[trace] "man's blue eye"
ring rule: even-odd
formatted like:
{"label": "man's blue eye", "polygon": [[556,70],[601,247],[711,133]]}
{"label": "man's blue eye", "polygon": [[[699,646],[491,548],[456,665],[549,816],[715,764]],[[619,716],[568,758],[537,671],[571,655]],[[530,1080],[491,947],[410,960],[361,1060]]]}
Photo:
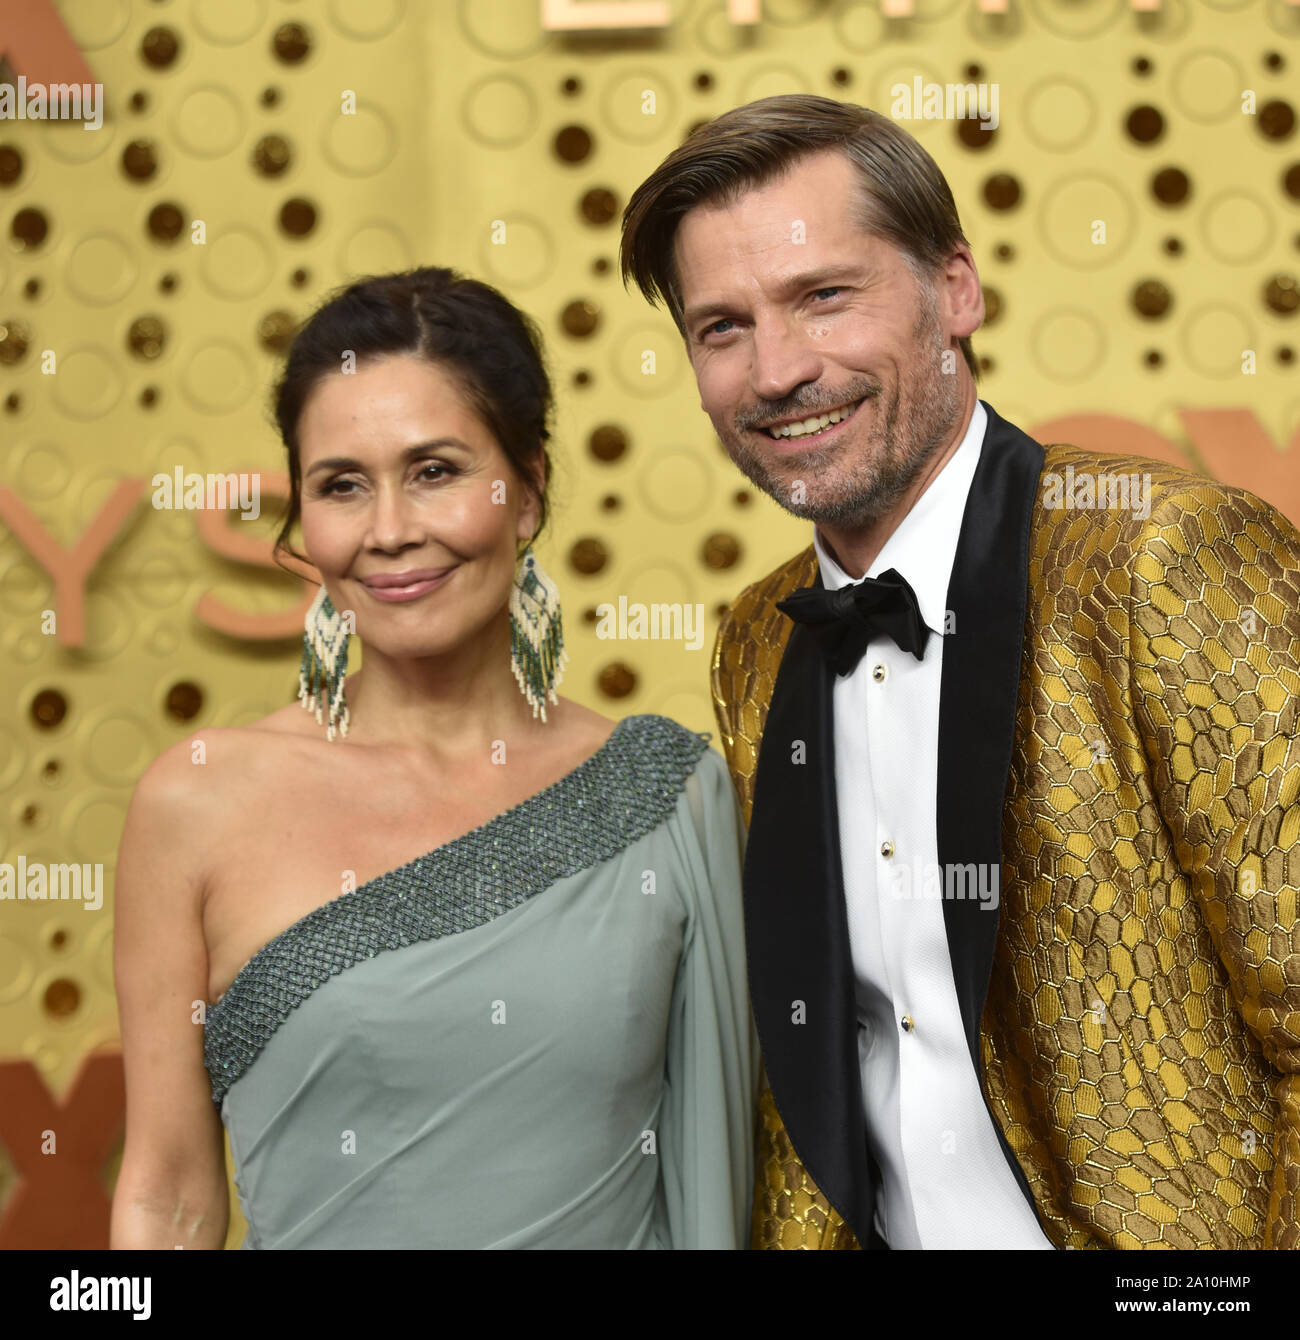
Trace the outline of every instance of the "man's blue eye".
{"label": "man's blue eye", "polygon": [[722,319],[709,327],[706,333],[726,333],[719,330],[719,327],[734,324],[730,319]]}

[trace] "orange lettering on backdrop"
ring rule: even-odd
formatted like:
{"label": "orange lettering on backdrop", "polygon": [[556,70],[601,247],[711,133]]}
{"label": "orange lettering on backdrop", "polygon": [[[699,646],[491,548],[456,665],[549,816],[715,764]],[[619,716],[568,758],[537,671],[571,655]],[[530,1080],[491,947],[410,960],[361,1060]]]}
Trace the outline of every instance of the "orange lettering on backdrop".
{"label": "orange lettering on backdrop", "polygon": [[60,644],[71,647],[82,647],[85,636],[84,597],[86,579],[102,555],[126,524],[146,486],[142,479],[125,479],[120,481],[71,550],[62,548],[11,490],[0,485],[0,517],[52,580],[55,586],[56,636]]}
{"label": "orange lettering on backdrop", "polygon": [[29,83],[60,84],[93,84],[94,77],[51,0],[0,0],[0,58],[6,59],[14,74],[25,76]]}
{"label": "orange lettering on backdrop", "polygon": [[[1250,409],[1178,410],[1211,478],[1252,492],[1300,526],[1300,431],[1294,434],[1287,450],[1279,450]],[[122,479],[73,548],[64,550],[11,490],[0,485],[0,517],[53,581],[58,641],[65,646],[82,646],[85,638],[84,596],[87,577],[127,523],[147,482],[136,479]],[[1042,443],[1067,443],[1099,453],[1143,456],[1196,471],[1198,466],[1168,438],[1148,426],[1118,415],[1085,413],[1041,421],[1027,430]],[[309,589],[288,609],[266,613],[245,613],[204,592],[195,608],[196,617],[209,628],[240,640],[270,641],[297,637],[315,590]],[[277,569],[270,540],[233,529],[225,509],[199,509],[196,522],[200,539],[214,552],[237,563]],[[288,481],[284,473],[260,472],[263,488],[270,496],[287,497]],[[287,561],[314,584],[320,580],[314,569]]]}
{"label": "orange lettering on backdrop", "polygon": [[[541,24],[545,30],[558,31],[661,28],[669,26],[671,19],[668,0],[541,0]],[[761,0],[728,0],[727,7],[729,20],[736,24],[757,24],[761,18]]]}
{"label": "orange lettering on backdrop", "polygon": [[[72,549],[62,549],[14,492],[0,485],[0,517],[54,583],[57,640],[62,646],[79,647],[85,643],[84,601],[87,579],[103,554],[127,526],[148,481],[123,478]],[[299,637],[304,618],[315,592],[314,586],[283,612],[255,613],[236,610],[205,592],[195,607],[196,616],[207,626],[238,639],[265,641]],[[240,564],[279,569],[272,555],[272,540],[231,529],[226,509],[198,509],[197,530],[204,543],[215,552]],[[260,488],[272,497],[288,497],[288,477],[281,472],[260,472]],[[320,581],[315,569],[289,561],[302,575]]]}
{"label": "orange lettering on backdrop", "polygon": [[[285,611],[254,613],[234,609],[205,591],[194,608],[197,618],[208,627],[232,637],[254,640],[269,640],[297,637],[302,633],[305,615],[316,593],[314,585],[307,589],[298,603]],[[221,509],[207,509],[197,512],[197,529],[208,548],[232,561],[257,567],[278,567],[272,555],[272,542],[231,526],[229,513]],[[261,495],[288,499],[290,486],[287,473],[259,471]],[[298,568],[319,582],[319,573],[296,563]]]}
{"label": "orange lettering on backdrop", "polygon": [[[104,1183],[104,1171],[123,1129],[125,1120],[125,1088],[121,1054],[115,1050],[94,1052],[85,1058],[63,1102],[56,1101],[30,1060],[0,1061],[0,1139],[17,1169],[20,1178],[0,1217],[0,1251],[20,1249],[106,1249],[109,1241],[110,1201]],[[46,1153],[47,1132],[53,1132],[54,1149]]]}
{"label": "orange lettering on backdrop", "polygon": [[1040,422],[1025,430],[1041,444],[1068,443],[1097,453],[1145,456],[1213,477],[1221,482],[1248,490],[1271,505],[1295,524],[1300,526],[1300,431],[1293,435],[1288,451],[1278,450],[1252,411],[1244,409],[1178,410],[1179,416],[1203,461],[1203,471],[1166,437],[1147,426],[1121,416],[1083,412]]}
{"label": "orange lettering on backdrop", "polygon": [[544,29],[559,31],[602,29],[630,29],[667,27],[670,21],[669,4],[663,0],[542,0],[541,22]]}
{"label": "orange lettering on backdrop", "polygon": [[1179,416],[1199,451],[1206,470],[1219,479],[1250,491],[1270,504],[1300,526],[1300,428],[1294,433],[1287,448],[1280,451],[1252,412],[1244,409],[1179,409]]}
{"label": "orange lettering on backdrop", "polygon": [[[669,5],[662,0],[541,0],[541,20],[543,28],[554,31],[628,29],[666,27],[670,24]],[[757,24],[762,18],[762,0],[728,0],[727,10],[730,21],[736,24]],[[914,12],[914,0],[878,0],[881,13],[886,17],[910,17]],[[1009,0],[977,0],[977,8],[984,13],[1006,13]],[[1159,9],[1161,0],[1129,0],[1134,11],[1154,11]],[[1288,0],[1293,4],[1300,4],[1300,0]]]}
{"label": "orange lettering on backdrop", "polygon": [[1186,454],[1156,430],[1123,416],[1100,413],[1080,413],[1047,420],[1025,429],[1031,437],[1043,444],[1070,444],[1086,450],[1107,454],[1144,456],[1187,469],[1194,469],[1193,463]]}

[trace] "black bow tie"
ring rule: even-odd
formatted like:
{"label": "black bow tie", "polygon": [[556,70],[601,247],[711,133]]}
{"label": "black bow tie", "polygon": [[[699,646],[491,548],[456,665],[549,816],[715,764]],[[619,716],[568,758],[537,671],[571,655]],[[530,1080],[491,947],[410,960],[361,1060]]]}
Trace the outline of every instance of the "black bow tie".
{"label": "black bow tie", "polygon": [[876,578],[868,578],[833,591],[819,586],[799,589],[776,605],[795,621],[809,625],[821,643],[824,654],[838,676],[845,676],[855,668],[872,638],[886,633],[900,648],[921,660],[930,630],[922,619],[915,593],[905,579],[893,568]]}

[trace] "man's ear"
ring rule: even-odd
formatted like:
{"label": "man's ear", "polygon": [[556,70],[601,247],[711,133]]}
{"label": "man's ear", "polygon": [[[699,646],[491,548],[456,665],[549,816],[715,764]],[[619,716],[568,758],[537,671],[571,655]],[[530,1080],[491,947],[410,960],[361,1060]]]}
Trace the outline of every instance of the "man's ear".
{"label": "man's ear", "polygon": [[967,245],[959,243],[945,266],[942,278],[942,283],[948,306],[952,335],[957,338],[969,336],[983,323],[985,316],[985,301],[973,255]]}

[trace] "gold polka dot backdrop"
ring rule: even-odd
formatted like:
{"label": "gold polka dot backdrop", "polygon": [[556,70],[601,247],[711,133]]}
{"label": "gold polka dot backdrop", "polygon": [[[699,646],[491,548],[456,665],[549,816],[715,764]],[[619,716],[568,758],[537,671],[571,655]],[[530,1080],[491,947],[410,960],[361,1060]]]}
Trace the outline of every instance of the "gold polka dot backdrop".
{"label": "gold polka dot backdrop", "polygon": [[[712,731],[707,668],[719,614],[739,590],[809,543],[809,527],[745,484],[701,412],[690,363],[671,319],[619,284],[619,217],[633,189],[701,122],[753,98],[804,91],[855,101],[896,116],[948,175],[984,284],[987,320],[974,337],[982,396],[1037,437],[1151,454],[1153,449],[1258,492],[1300,521],[1300,391],[1295,378],[1300,300],[1300,5],[1281,0],[1008,0],[1000,11],[971,0],[664,0],[649,27],[619,27],[616,4],[544,0],[56,0],[53,6],[102,96],[101,124],[27,116],[16,98],[0,123],[0,662],[0,842],[6,862],[103,868],[102,900],[0,900],[0,1059],[9,1075],[36,1073],[52,1105],[121,1100],[88,1066],[117,1042],[112,963],[113,864],[130,789],[151,758],[199,727],[240,725],[293,701],[306,590],[268,562],[286,467],[268,412],[269,390],[296,327],[326,292],[352,277],[428,264],[452,266],[498,287],[541,325],[558,400],[552,521],[539,555],[561,589],[570,662],[564,693],[611,716],[655,711]],[[260,477],[261,515],[252,521],[151,504],[156,477]],[[29,1245],[18,1203],[33,1169],[0,1139],[0,1245]],[[620,607],[681,605],[683,636],[619,636]],[[929,115],[932,89],[991,90],[995,116]],[[107,1210],[81,1224],[73,1212],[47,1245],[103,1245]],[[121,1131],[95,1160],[93,1184],[108,1193]],[[16,87],[30,56],[13,38],[0,82]]]}

